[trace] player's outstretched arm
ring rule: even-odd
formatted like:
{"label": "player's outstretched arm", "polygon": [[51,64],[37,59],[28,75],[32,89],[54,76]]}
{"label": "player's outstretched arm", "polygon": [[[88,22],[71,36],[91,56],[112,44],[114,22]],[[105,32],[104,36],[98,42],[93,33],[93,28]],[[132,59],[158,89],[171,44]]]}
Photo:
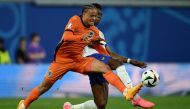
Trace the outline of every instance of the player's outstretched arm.
{"label": "player's outstretched arm", "polygon": [[136,59],[129,59],[128,57],[127,62],[128,62],[133,65],[141,68],[146,68],[147,66],[147,64],[143,62],[135,60]]}
{"label": "player's outstretched arm", "polygon": [[147,64],[143,62],[135,60],[136,59],[132,59],[125,57],[121,56],[116,53],[112,52],[110,48],[107,46],[106,45],[106,49],[109,54],[114,58],[118,59],[124,62],[124,63],[128,63],[141,68],[146,68],[147,66]]}

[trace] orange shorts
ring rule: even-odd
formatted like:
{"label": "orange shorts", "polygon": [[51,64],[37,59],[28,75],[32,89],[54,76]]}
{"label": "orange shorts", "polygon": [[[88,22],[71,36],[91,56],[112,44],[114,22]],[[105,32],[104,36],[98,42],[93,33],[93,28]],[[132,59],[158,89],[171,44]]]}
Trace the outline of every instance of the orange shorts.
{"label": "orange shorts", "polygon": [[66,61],[66,59],[64,60],[60,63],[61,62],[56,62],[54,61],[51,63],[49,68],[45,75],[45,79],[50,82],[54,82],[58,80],[59,78],[60,80],[65,73],[66,75],[66,72],[71,71],[77,72],[82,74],[86,74],[87,71],[88,73],[91,69],[92,64],[94,60],[94,58],[88,57],[84,57],[86,58],[82,58],[75,60],[72,59],[72,61]]}

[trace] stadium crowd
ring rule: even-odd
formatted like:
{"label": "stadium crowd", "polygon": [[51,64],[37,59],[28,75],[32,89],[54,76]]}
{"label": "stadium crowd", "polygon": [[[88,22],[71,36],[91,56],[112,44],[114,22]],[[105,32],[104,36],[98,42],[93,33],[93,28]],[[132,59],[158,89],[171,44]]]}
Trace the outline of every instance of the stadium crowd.
{"label": "stadium crowd", "polygon": [[[26,37],[24,36],[20,37],[20,39],[19,40],[14,54],[15,62],[19,64],[30,63],[40,63],[44,61],[42,60],[46,57],[46,53],[43,47],[41,46],[40,41],[41,39],[40,34],[36,33],[31,33],[30,37],[30,41],[28,43]],[[6,49],[5,43],[6,43],[2,37],[0,37],[0,64],[9,64],[13,62],[10,56],[10,52]]]}

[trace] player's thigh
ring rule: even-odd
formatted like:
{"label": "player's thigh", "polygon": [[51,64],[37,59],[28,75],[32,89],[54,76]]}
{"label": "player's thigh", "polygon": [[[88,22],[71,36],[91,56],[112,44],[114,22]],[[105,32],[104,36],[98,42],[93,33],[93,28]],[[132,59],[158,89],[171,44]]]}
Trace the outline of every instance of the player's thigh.
{"label": "player's thigh", "polygon": [[95,58],[91,66],[91,72],[102,73],[104,73],[111,70],[111,68],[106,64],[96,59]]}
{"label": "player's thigh", "polygon": [[94,96],[94,100],[96,104],[99,108],[105,108],[106,104],[107,104],[108,96],[108,83],[97,83],[91,86],[93,95]]}
{"label": "player's thigh", "polygon": [[87,57],[92,57],[106,64],[108,64],[111,57],[109,56],[97,53],[93,54]]}
{"label": "player's thigh", "polygon": [[102,62],[97,60],[97,59],[89,57],[85,58],[81,58],[80,61],[76,61],[75,64],[72,68],[73,71],[78,72],[83,74],[96,73],[104,73],[111,70],[109,66]]}
{"label": "player's thigh", "polygon": [[108,66],[113,70],[114,70],[118,67],[124,64],[123,63],[123,62],[117,59],[115,59],[109,56],[101,54],[95,53],[97,54],[93,54],[89,56],[92,57],[93,57],[102,62],[106,64],[106,65],[110,65]]}
{"label": "player's thigh", "polygon": [[110,58],[108,62],[108,64],[112,70],[114,70],[118,67],[124,64],[123,63],[123,62],[117,59]]}

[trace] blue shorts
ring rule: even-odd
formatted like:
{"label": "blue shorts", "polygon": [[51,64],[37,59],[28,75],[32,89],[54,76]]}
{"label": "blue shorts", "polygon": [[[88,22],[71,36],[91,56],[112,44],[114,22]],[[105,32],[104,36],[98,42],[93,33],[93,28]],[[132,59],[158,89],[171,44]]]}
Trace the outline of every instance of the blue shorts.
{"label": "blue shorts", "polygon": [[[106,79],[102,76],[104,75],[97,73],[99,74],[94,73],[92,74],[87,75],[89,76],[89,78],[91,86],[95,84],[106,83],[107,83]],[[110,56],[102,55],[103,54],[99,54],[95,53],[97,54],[93,54],[87,57],[93,57],[100,61],[105,63],[106,64],[110,63],[109,62],[110,57],[111,58]]]}

